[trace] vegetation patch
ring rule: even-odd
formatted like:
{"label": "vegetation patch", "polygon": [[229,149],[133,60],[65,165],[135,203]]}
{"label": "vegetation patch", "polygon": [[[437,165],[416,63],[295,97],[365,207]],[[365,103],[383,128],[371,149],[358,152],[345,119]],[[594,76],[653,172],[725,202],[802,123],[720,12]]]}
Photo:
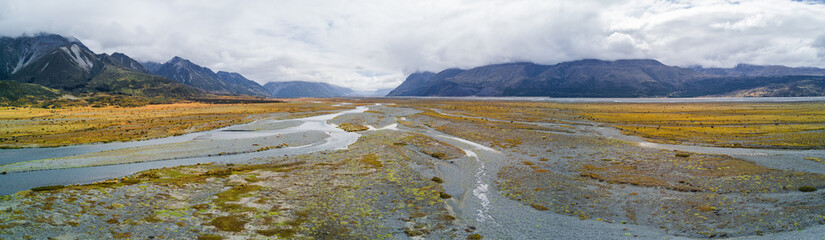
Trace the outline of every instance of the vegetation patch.
{"label": "vegetation patch", "polygon": [[687,142],[729,147],[814,148],[822,149],[825,144],[825,128],[822,124],[825,120],[825,103],[803,102],[799,103],[671,103],[667,104],[651,103],[611,103],[589,104],[570,104],[567,108],[578,113],[587,119],[612,124],[626,134],[641,136],[657,142],[673,143]]}
{"label": "vegetation patch", "polygon": [[813,192],[817,190],[817,188],[816,187],[808,186],[801,186],[800,188],[799,186],[799,191],[804,192]]}
{"label": "vegetation patch", "polygon": [[372,153],[364,155],[361,159],[361,162],[364,164],[373,168],[379,168],[383,167],[383,163],[377,159],[379,159],[379,157],[375,154]]}
{"label": "vegetation patch", "polygon": [[37,187],[30,189],[34,192],[40,192],[57,190],[61,189],[66,188],[66,186],[60,185],[54,185],[50,186]]}
{"label": "vegetation patch", "polygon": [[245,225],[247,222],[242,215],[233,215],[231,216],[224,216],[218,217],[211,221],[208,225],[214,226],[218,229],[223,231],[234,232],[239,232],[245,229]]}
{"label": "vegetation patch", "polygon": [[537,210],[542,211],[546,211],[550,209],[542,205],[533,203],[534,204],[530,204],[530,206]]}
{"label": "vegetation patch", "polygon": [[221,240],[225,238],[219,235],[211,234],[201,234],[203,235],[199,235],[197,239],[200,240]]}
{"label": "vegetation patch", "polygon": [[278,238],[282,238],[287,239],[293,237],[293,235],[297,233],[297,231],[291,228],[271,228],[273,229],[261,230],[257,230],[256,233],[269,237],[273,236],[277,236]]}
{"label": "vegetation patch", "polygon": [[363,125],[357,124],[347,123],[343,123],[339,125],[338,126],[338,127],[348,132],[355,132],[368,130],[369,128]]}

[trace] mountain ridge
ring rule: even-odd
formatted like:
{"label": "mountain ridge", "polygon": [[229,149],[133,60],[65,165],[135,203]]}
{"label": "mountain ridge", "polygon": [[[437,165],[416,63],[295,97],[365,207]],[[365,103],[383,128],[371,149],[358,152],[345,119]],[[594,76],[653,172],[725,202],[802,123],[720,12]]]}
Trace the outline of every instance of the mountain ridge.
{"label": "mountain ridge", "polygon": [[[386,96],[536,96],[559,97],[697,97],[699,93],[717,96],[724,96],[729,93],[770,86],[774,84],[784,85],[787,91],[781,92],[763,90],[759,91],[766,96],[798,95],[787,86],[809,86],[804,89],[805,95],[825,95],[817,86],[825,85],[820,79],[825,73],[825,69],[811,68],[793,68],[777,66],[740,65],[733,69],[715,68],[686,68],[665,65],[655,59],[626,59],[610,61],[594,59],[585,59],[549,65],[543,65],[527,62],[494,64],[465,69],[450,68],[437,73],[429,72],[417,72],[409,75],[405,81]],[[715,91],[700,91],[697,83],[702,81],[709,86],[718,86]],[[794,84],[787,81],[807,81],[807,84]],[[806,76],[808,78],[782,78],[795,75]],[[749,84],[750,79],[763,85]],[[719,71],[726,74],[712,74]]]}
{"label": "mountain ridge", "polygon": [[[28,84],[32,84],[57,91],[63,91],[67,94],[92,95],[100,93],[133,96],[170,98],[168,97],[185,98],[203,95],[203,91],[153,75],[137,61],[124,54],[115,52],[111,55],[105,53],[97,54],[75,39],[53,34],[39,34],[34,36],[8,37],[0,37],[0,50],[5,54],[0,57],[0,77],[10,89],[2,94],[9,99],[29,98],[41,100],[52,99],[58,96]],[[40,93],[44,96],[27,96]],[[12,80],[23,84],[11,84]]]}
{"label": "mountain ridge", "polygon": [[269,92],[256,82],[249,80],[237,73],[230,73],[224,72],[223,77],[210,69],[196,64],[187,59],[176,56],[158,67],[153,65],[150,67],[157,70],[151,72],[157,75],[191,86],[206,90],[211,93],[230,95],[237,95],[242,94],[246,95],[269,96]]}

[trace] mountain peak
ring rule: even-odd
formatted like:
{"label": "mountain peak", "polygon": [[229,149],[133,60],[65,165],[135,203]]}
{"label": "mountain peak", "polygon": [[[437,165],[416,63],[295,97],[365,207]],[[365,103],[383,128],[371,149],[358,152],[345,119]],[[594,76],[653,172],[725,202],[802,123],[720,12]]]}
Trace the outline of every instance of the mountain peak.
{"label": "mountain peak", "polygon": [[174,56],[173,58],[166,62],[168,63],[185,62],[190,62],[189,60],[178,56]]}

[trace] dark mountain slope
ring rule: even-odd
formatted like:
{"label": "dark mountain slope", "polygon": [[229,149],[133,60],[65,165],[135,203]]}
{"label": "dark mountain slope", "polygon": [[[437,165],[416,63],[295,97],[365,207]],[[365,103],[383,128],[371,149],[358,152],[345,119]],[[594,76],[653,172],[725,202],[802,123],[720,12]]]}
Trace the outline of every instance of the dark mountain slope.
{"label": "dark mountain slope", "polygon": [[436,73],[430,72],[415,72],[417,73],[410,74],[403,83],[388,93],[387,96],[425,96],[427,93],[427,89],[431,84],[430,80],[432,80]]}
{"label": "dark mountain slope", "polygon": [[[10,37],[0,37],[0,79],[7,79],[13,74],[17,72],[43,56],[52,53],[55,49],[75,43],[82,45],[78,42],[65,38],[59,35],[51,34],[40,34],[33,36],[23,36],[14,38]],[[82,48],[86,48],[84,45]]]}
{"label": "dark mountain slope", "polygon": [[68,45],[60,47],[26,65],[10,76],[9,78],[22,82],[39,84],[47,87],[67,90],[71,90],[82,87],[94,76],[104,69],[104,63],[98,60],[96,55],[81,45],[73,43]]}

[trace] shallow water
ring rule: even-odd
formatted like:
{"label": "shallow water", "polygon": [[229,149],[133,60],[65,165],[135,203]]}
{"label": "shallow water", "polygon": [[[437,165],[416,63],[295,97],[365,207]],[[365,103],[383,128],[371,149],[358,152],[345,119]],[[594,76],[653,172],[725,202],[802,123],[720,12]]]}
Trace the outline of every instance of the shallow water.
{"label": "shallow water", "polygon": [[[239,154],[204,157],[194,157],[178,159],[102,166],[47,170],[11,173],[0,175],[0,195],[5,195],[41,186],[77,184],[89,183],[119,177],[127,176],[143,170],[213,162],[241,162],[271,156],[294,155],[326,150],[344,149],[357,140],[360,134],[343,131],[327,121],[343,114],[364,112],[368,109],[365,105],[355,109],[341,112],[298,119],[284,120],[266,120],[213,130],[171,137],[141,141],[83,145],[53,148],[37,148],[0,150],[0,164],[5,164],[35,160],[64,157],[111,150],[178,143],[193,141],[204,141],[220,139],[226,140],[258,137],[300,132],[321,131],[328,136],[324,139],[307,145],[273,149],[265,151]],[[252,130],[257,125],[271,125],[280,122],[286,122],[288,127],[277,129]]]}

